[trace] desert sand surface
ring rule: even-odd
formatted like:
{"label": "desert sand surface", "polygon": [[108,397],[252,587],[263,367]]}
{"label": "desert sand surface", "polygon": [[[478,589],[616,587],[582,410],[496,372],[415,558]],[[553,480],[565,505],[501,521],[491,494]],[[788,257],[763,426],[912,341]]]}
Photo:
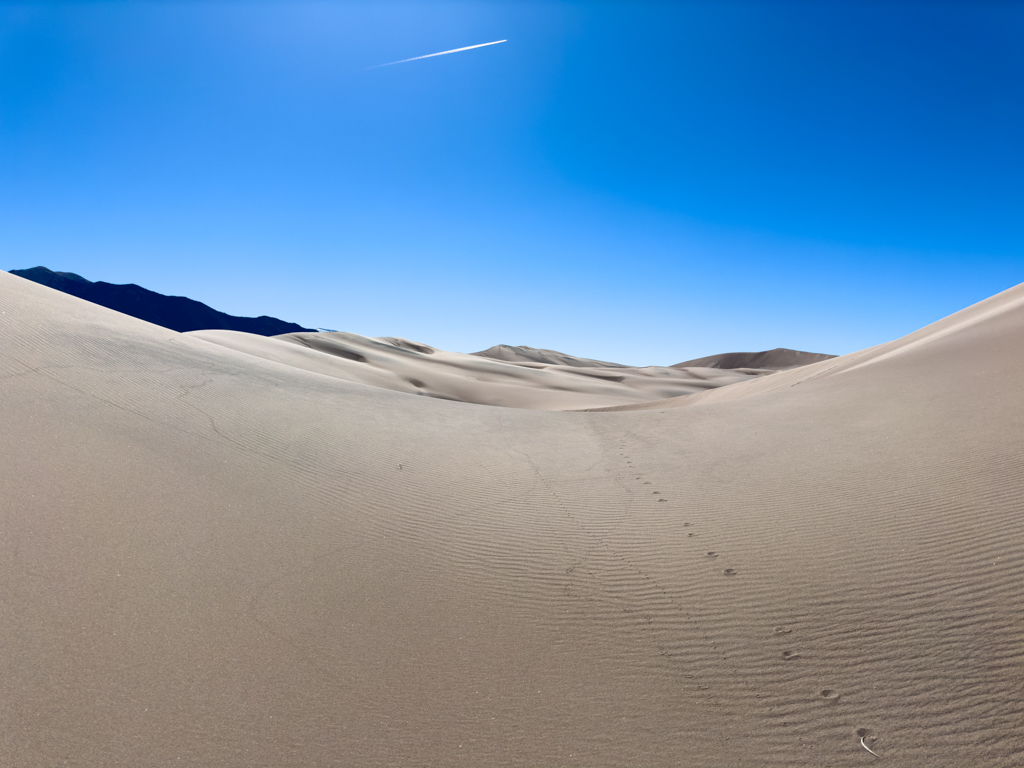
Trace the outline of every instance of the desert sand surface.
{"label": "desert sand surface", "polygon": [[683,406],[593,413],[497,407],[414,396],[154,326],[0,272],[0,486],[3,490],[0,538],[0,764],[7,766],[862,766],[1018,766],[1024,762],[1024,290],[1020,285],[894,343],[669,401]]}
{"label": "desert sand surface", "polygon": [[650,402],[687,395],[748,380],[754,376],[772,373],[768,370],[721,370],[713,368],[644,367],[635,368],[592,361],[547,350],[503,346],[496,348],[509,359],[444,351],[425,344],[397,338],[371,338],[348,332],[293,333],[270,337],[225,330],[191,331],[192,336],[261,358],[349,381],[411,394],[478,404],[546,410],[576,410]]}

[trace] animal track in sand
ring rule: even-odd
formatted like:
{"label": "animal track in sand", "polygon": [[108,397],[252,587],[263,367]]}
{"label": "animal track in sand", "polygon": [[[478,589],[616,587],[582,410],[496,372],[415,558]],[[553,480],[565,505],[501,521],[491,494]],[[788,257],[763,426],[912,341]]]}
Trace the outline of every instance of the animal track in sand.
{"label": "animal track in sand", "polygon": [[795,659],[800,658],[800,653],[795,651],[782,651],[782,658],[787,661]]}
{"label": "animal track in sand", "polygon": [[729,576],[733,576],[737,574],[737,570],[730,568],[728,568],[724,570],[724,575]]}
{"label": "animal track in sand", "polygon": [[793,631],[791,628],[784,626],[776,626],[774,629],[774,633],[780,635],[784,635],[789,634]]}
{"label": "animal track in sand", "polygon": [[710,551],[706,553],[706,557],[711,558],[709,559],[714,559],[718,557],[718,553],[714,551]]}
{"label": "animal track in sand", "polygon": [[832,689],[823,689],[819,692],[819,696],[823,699],[829,701],[837,701],[841,695],[838,692]]}

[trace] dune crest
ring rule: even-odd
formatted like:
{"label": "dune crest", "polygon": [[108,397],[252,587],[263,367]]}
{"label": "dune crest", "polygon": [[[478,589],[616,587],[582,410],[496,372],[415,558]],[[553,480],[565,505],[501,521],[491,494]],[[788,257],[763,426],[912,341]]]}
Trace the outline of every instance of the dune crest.
{"label": "dune crest", "polygon": [[740,369],[744,368],[782,370],[798,367],[834,358],[834,355],[806,352],[784,348],[776,349],[753,353],[741,352],[719,354],[680,363],[673,366],[678,368],[689,367],[704,367],[728,369]]}

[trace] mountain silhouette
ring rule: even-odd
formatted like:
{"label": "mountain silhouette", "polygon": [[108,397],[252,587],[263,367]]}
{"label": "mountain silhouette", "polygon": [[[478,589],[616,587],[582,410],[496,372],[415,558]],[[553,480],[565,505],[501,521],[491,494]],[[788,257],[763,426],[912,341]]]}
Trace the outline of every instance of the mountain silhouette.
{"label": "mountain silhouette", "polygon": [[12,274],[148,322],[179,332],[214,329],[239,331],[266,336],[315,330],[268,316],[254,318],[233,316],[216,310],[198,301],[184,297],[163,295],[134,284],[113,284],[100,281],[90,281],[74,273],[52,271],[44,266],[21,270],[9,270]]}

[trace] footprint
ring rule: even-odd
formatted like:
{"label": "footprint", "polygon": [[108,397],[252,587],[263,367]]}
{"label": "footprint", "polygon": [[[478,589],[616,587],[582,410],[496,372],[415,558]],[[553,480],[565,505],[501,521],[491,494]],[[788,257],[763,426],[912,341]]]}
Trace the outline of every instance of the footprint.
{"label": "footprint", "polygon": [[661,498],[656,501],[661,502],[666,502],[669,500],[665,498]]}
{"label": "footprint", "polygon": [[692,533],[688,533],[688,537],[693,537],[695,534],[691,532]]}
{"label": "footprint", "polygon": [[775,634],[782,635],[790,634],[793,630],[791,628],[784,626],[776,626],[774,629]]}
{"label": "footprint", "polygon": [[656,491],[653,491],[652,494],[656,495],[660,495],[660,492]]}
{"label": "footprint", "polygon": [[730,568],[728,568],[724,570],[724,575],[729,576],[733,576],[737,574],[737,570]]}
{"label": "footprint", "polygon": [[789,661],[800,657],[800,653],[793,651],[786,651],[782,652],[782,659]]}
{"label": "footprint", "polygon": [[819,693],[819,695],[822,699],[830,701],[837,701],[841,695],[838,692],[832,689],[822,689]]}
{"label": "footprint", "polygon": [[711,559],[714,559],[718,557],[718,553],[714,551],[710,551],[706,553],[706,556]]}

